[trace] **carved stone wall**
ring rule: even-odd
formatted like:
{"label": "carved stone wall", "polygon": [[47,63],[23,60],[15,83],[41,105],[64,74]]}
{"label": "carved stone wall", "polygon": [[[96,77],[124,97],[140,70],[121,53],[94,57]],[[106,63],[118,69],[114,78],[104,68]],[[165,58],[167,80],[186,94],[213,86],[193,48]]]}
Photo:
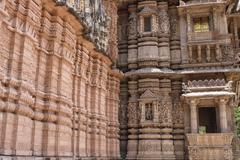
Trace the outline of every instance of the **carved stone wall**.
{"label": "carved stone wall", "polygon": [[[101,157],[105,159],[120,158],[119,148],[118,131],[119,131],[118,114],[120,79],[122,75],[118,71],[111,68],[112,63],[109,57],[97,51],[95,44],[87,40],[83,36],[83,22],[79,21],[69,8],[74,1],[67,1],[68,7],[53,1],[45,0],[19,0],[15,1],[5,0],[0,2],[1,9],[0,46],[0,138],[0,159],[8,159],[12,157],[19,159],[25,158],[30,159],[49,157],[61,158],[66,159],[92,157]],[[116,55],[116,49],[110,52]],[[110,42],[115,44],[115,38]]]}
{"label": "carved stone wall", "polygon": [[[120,115],[120,122],[124,127],[120,128],[121,138],[121,151],[124,158],[129,159],[190,159],[196,154],[201,153],[210,158],[212,153],[227,152],[230,154],[231,143],[226,151],[222,148],[217,151],[214,145],[209,151],[204,151],[200,148],[189,147],[186,135],[191,132],[191,125],[194,123],[196,127],[192,129],[198,135],[197,119],[198,117],[197,112],[192,112],[190,108],[206,107],[210,104],[218,109],[219,105],[213,95],[235,95],[230,91],[237,86],[236,92],[239,98],[239,84],[237,83],[240,79],[238,57],[239,49],[234,49],[232,38],[232,34],[228,34],[228,29],[234,31],[235,39],[238,33],[239,24],[235,14],[227,16],[226,9],[229,4],[228,1],[223,0],[215,1],[187,1],[163,0],[159,1],[155,0],[144,0],[140,1],[121,1],[118,13],[119,17],[118,22],[119,54],[118,67],[126,74],[121,84],[121,109],[124,113]],[[233,110],[232,104],[236,101],[231,99],[231,103],[221,104],[222,131],[234,133]],[[208,17],[208,23],[210,30],[202,32],[195,32],[194,27],[194,19],[200,17]],[[199,92],[190,94],[192,96],[187,100],[194,102],[192,106],[184,100],[184,95],[191,92]],[[205,98],[201,102],[201,106],[197,106],[194,96],[202,96]],[[225,130],[225,119],[229,127]],[[222,132],[215,135],[221,136]],[[239,102],[238,98],[235,100]],[[187,154],[191,152],[190,156]]]}

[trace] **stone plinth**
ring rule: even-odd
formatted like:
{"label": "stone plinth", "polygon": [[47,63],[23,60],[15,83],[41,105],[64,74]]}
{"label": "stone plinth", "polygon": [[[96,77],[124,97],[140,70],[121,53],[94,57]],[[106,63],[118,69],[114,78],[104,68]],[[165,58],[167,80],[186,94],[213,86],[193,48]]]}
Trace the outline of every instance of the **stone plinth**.
{"label": "stone plinth", "polygon": [[207,160],[211,159],[226,160],[232,160],[232,147],[233,133],[214,133],[210,134],[188,134],[186,135],[188,144],[188,148],[189,160]]}

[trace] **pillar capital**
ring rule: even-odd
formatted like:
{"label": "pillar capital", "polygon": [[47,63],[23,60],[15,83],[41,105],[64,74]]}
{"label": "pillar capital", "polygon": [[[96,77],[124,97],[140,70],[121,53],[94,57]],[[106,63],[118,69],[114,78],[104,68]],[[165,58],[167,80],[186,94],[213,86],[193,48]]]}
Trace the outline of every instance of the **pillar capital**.
{"label": "pillar capital", "polygon": [[199,99],[195,98],[190,98],[192,99],[187,99],[187,101],[186,102],[191,106],[189,107],[194,106],[195,106],[199,103]]}
{"label": "pillar capital", "polygon": [[215,101],[217,104],[222,105],[226,105],[228,103],[229,99],[229,97],[219,97],[221,98],[216,98]]}

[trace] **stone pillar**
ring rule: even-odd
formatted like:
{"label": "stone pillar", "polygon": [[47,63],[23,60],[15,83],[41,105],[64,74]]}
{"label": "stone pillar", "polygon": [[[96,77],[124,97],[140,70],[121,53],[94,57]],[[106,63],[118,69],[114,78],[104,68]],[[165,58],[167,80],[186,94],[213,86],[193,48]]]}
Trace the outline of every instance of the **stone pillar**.
{"label": "stone pillar", "polygon": [[196,52],[198,53],[197,62],[201,63],[202,61],[202,56],[201,49],[201,45],[198,45],[197,48],[198,51]]}
{"label": "stone pillar", "polygon": [[137,18],[136,9],[136,5],[130,5],[128,9],[129,14],[128,27],[128,58],[127,60],[128,64],[128,68],[131,69],[136,69],[137,67],[137,56],[138,58],[137,51]]}
{"label": "stone pillar", "polygon": [[128,151],[127,155],[127,159],[136,159],[137,154],[138,152],[137,148],[138,148],[138,111],[138,94],[137,90],[138,86],[138,82],[134,80],[130,81],[128,81],[128,91],[130,95],[128,103],[128,107],[127,109],[128,115],[127,113],[128,119],[128,140],[127,151]]}
{"label": "stone pillar", "polygon": [[168,11],[168,3],[166,2],[158,2],[158,8],[159,12],[158,16],[159,20],[159,33],[160,31],[158,42],[159,40],[159,57],[161,57],[160,59],[159,66],[165,68],[163,67],[168,68],[170,65],[170,46],[169,42],[170,38],[170,25]]}
{"label": "stone pillar", "polygon": [[160,86],[159,84],[161,98],[160,102],[159,111],[160,116],[159,117],[161,128],[160,133],[161,131],[161,139],[162,155],[163,159],[175,159],[174,145],[173,134],[173,119],[172,115],[173,111],[173,107],[171,93],[172,90],[171,81],[170,79],[161,79],[160,82]]}
{"label": "stone pillar", "polygon": [[181,56],[180,39],[180,26],[179,24],[180,20],[177,7],[178,6],[178,2],[174,2],[176,3],[172,3],[169,7],[168,14],[169,12],[170,32],[170,49],[171,61],[171,65],[181,64]]}
{"label": "stone pillar", "polygon": [[193,99],[191,100],[190,101],[189,106],[190,104],[191,118],[191,133],[197,133],[198,132],[197,117],[197,101]]}
{"label": "stone pillar", "polygon": [[228,131],[227,122],[226,106],[226,105],[228,101],[227,99],[220,99],[219,102],[219,112],[220,124],[221,132],[224,133]]}
{"label": "stone pillar", "polygon": [[172,91],[171,96],[174,97],[172,101],[173,101],[173,132],[174,146],[174,150],[176,157],[176,159],[184,159],[184,155],[185,143],[184,145],[185,140],[184,119],[184,105],[182,104],[181,103],[180,97],[182,93],[182,83],[181,79],[175,79],[177,80],[172,80]]}
{"label": "stone pillar", "polygon": [[128,133],[127,128],[128,130],[127,121],[127,116],[128,98],[129,97],[128,90],[128,85],[126,79],[122,80],[120,87],[120,102],[119,113],[120,131],[120,148],[121,156],[122,158],[126,158],[127,152],[127,145]]}
{"label": "stone pillar", "polygon": [[189,63],[192,63],[193,59],[192,58],[192,46],[187,47],[189,48],[189,58],[188,56],[189,60]]}
{"label": "stone pillar", "polygon": [[233,22],[234,27],[233,25],[234,29],[234,31],[235,43],[237,49],[239,46],[238,32],[238,28],[237,17],[234,17]]}
{"label": "stone pillar", "polygon": [[189,63],[188,56],[188,49],[186,44],[187,44],[187,19],[185,18],[185,14],[181,12],[179,14],[180,18],[179,16],[180,25],[179,23],[180,27],[179,26],[180,34],[180,40],[181,54],[181,58],[182,64],[186,64]]}
{"label": "stone pillar", "polygon": [[211,60],[211,49],[210,51],[211,47],[210,45],[207,45],[206,50],[207,48],[206,54],[207,52],[207,62],[210,62]]}
{"label": "stone pillar", "polygon": [[192,33],[192,23],[191,16],[189,12],[187,12],[187,29],[188,37],[188,41],[191,40],[191,35],[190,37],[189,33]]}

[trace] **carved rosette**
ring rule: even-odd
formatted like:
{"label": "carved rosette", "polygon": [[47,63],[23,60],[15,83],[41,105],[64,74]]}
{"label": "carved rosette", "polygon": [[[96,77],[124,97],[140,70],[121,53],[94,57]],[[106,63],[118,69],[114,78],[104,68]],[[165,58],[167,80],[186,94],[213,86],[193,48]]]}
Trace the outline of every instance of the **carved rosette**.
{"label": "carved rosette", "polygon": [[230,148],[225,148],[224,151],[224,159],[227,160],[232,160],[233,159],[232,154],[232,149]]}
{"label": "carved rosette", "polygon": [[188,147],[189,154],[190,160],[199,160],[201,156],[199,154],[199,149],[195,147]]}

